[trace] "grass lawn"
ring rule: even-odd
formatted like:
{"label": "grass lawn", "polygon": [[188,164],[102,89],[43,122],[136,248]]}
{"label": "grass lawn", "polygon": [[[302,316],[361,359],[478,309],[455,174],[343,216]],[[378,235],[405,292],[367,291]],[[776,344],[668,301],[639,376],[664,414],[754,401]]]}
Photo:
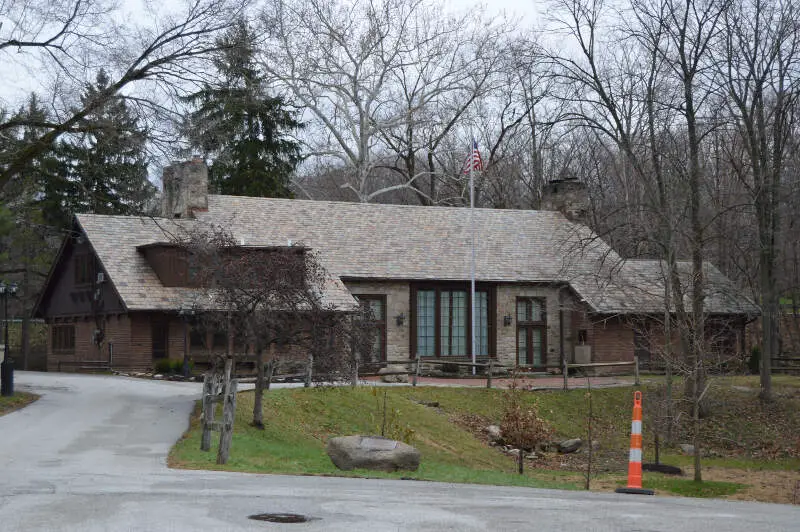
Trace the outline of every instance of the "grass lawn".
{"label": "grass lawn", "polygon": [[[198,411],[193,415],[190,429],[171,451],[169,462],[174,467],[291,474],[355,476],[582,489],[587,453],[567,455],[549,453],[528,462],[524,476],[516,474],[514,460],[488,445],[481,429],[502,417],[504,391],[473,388],[413,387],[276,389],[264,394],[264,431],[248,425],[252,416],[253,392],[239,393],[231,458],[226,466],[215,465],[216,452],[206,453],[199,451],[200,432]],[[674,478],[645,473],[645,486],[676,495],[712,497],[730,496],[771,500],[772,494],[748,495],[748,479],[757,471],[796,470],[800,465],[800,442],[791,442],[785,435],[800,435],[800,379],[775,379],[779,400],[765,411],[757,401],[757,378],[716,379],[710,392],[716,412],[704,425],[704,446],[714,454],[703,462],[727,473],[718,479],[709,473],[702,485],[690,481],[691,476]],[[371,471],[341,472],[332,465],[324,450],[326,441],[332,436],[354,434],[381,434],[383,392],[387,398],[387,436],[401,439],[408,436],[422,454],[422,464],[417,472],[382,473]],[[593,488],[612,489],[625,481],[633,388],[593,389],[593,437],[600,445],[595,454]],[[586,437],[587,390],[523,392],[526,401],[536,404],[541,415],[548,420],[558,438]],[[662,449],[661,462],[688,467],[692,460],[675,449]],[[645,417],[645,461],[653,460],[653,451]],[[746,430],[736,445],[730,444],[730,434]],[[647,413],[648,397],[656,394],[645,388],[644,408]],[[729,475],[732,470],[741,471],[741,475]],[[782,445],[770,443],[777,437]],[[754,386],[752,394],[743,390]]]}
{"label": "grass lawn", "polygon": [[8,397],[0,396],[0,416],[21,408],[33,402],[40,397],[37,395],[25,392],[15,392],[12,396]]}

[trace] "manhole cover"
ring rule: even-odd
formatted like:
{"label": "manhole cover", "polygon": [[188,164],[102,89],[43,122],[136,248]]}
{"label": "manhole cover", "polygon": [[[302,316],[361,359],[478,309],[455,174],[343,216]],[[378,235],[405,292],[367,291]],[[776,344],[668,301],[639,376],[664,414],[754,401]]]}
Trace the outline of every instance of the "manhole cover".
{"label": "manhole cover", "polygon": [[249,519],[277,523],[303,523],[312,519],[300,514],[284,513],[265,513],[263,514],[257,514],[249,516]]}

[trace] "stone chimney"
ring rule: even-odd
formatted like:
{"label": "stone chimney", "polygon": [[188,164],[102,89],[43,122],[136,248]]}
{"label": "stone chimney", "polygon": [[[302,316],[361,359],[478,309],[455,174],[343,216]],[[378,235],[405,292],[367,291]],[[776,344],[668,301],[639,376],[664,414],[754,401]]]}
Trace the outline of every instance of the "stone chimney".
{"label": "stone chimney", "polygon": [[555,179],[550,181],[543,187],[541,205],[542,210],[558,211],[565,215],[569,220],[578,223],[587,224],[590,205],[588,190],[585,184],[574,178],[568,178],[566,179]]}
{"label": "stone chimney", "polygon": [[203,158],[196,156],[190,161],[178,162],[166,167],[163,172],[162,216],[168,218],[187,218],[192,217],[195,210],[208,210],[208,170]]}

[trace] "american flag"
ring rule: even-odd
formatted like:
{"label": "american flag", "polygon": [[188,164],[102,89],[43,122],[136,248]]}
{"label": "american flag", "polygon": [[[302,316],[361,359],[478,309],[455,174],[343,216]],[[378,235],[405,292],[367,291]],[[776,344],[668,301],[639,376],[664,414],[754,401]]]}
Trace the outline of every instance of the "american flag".
{"label": "american flag", "polygon": [[472,150],[465,161],[464,174],[468,174],[471,171],[479,171],[483,170],[483,166],[482,159],[480,153],[478,149],[477,141],[473,139],[472,144]]}

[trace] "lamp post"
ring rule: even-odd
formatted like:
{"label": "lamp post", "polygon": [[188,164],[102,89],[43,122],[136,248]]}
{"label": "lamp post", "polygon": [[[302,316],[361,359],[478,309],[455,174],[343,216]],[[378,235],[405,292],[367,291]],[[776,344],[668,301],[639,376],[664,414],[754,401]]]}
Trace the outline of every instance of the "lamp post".
{"label": "lamp post", "polygon": [[8,284],[4,281],[0,281],[0,297],[2,301],[4,309],[4,347],[2,364],[0,364],[0,395],[5,396],[12,396],[14,392],[14,373],[14,368],[13,361],[10,357],[9,339],[8,332],[8,297],[16,295],[18,287],[15,282]]}

